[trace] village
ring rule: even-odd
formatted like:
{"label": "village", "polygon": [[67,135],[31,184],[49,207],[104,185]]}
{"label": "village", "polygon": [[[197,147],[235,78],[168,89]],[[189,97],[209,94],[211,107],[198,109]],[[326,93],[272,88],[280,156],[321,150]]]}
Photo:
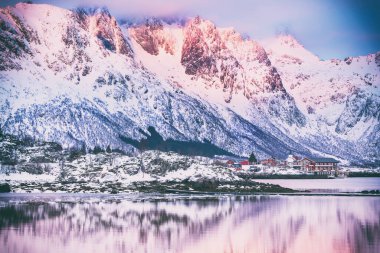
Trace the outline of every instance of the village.
{"label": "village", "polygon": [[301,174],[314,175],[324,175],[329,178],[344,177],[348,174],[340,168],[338,166],[339,161],[333,158],[321,158],[301,157],[291,154],[284,160],[275,159],[273,157],[258,161],[252,154],[249,159],[230,159],[224,160],[227,168],[234,171],[250,172],[258,174],[262,174],[297,175]]}

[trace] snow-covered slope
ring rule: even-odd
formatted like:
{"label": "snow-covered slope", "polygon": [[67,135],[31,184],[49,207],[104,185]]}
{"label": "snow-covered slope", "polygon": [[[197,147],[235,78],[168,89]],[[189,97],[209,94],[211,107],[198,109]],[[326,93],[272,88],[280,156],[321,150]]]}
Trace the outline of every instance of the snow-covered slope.
{"label": "snow-covered slope", "polygon": [[[253,104],[260,104],[256,108],[256,114],[263,114],[268,113],[273,116],[270,120],[284,120],[290,125],[294,124],[298,126],[304,125],[304,118],[283,86],[281,78],[267,57],[265,50],[256,42],[242,39],[233,29],[219,29],[210,21],[195,17],[187,22],[184,26],[175,24],[167,25],[158,19],[150,19],[144,24],[128,27],[126,34],[130,34],[133,47],[136,53],[136,60],[140,62],[157,76],[160,80],[168,82],[174,87],[178,87],[189,94],[194,94],[204,100],[226,107],[251,120],[258,116],[252,114]],[[145,41],[151,42],[148,46]]]}
{"label": "snow-covered slope", "polygon": [[[290,35],[285,35],[264,42],[266,50],[271,61],[281,75],[284,86],[291,96],[295,99],[297,106],[307,118],[308,125],[301,129],[294,129],[294,139],[303,140],[308,139],[311,145],[318,146],[325,150],[330,148],[331,152],[349,152],[354,156],[359,154],[370,160],[379,159],[380,155],[379,129],[380,107],[380,53],[357,57],[348,57],[343,60],[332,59],[328,60],[322,60],[308,51]],[[345,145],[343,150],[341,145]]]}
{"label": "snow-covered slope", "polygon": [[[145,137],[148,126],[153,126],[164,139],[189,140],[202,142],[206,139],[216,145],[239,155],[246,155],[253,151],[260,157],[271,156],[283,157],[290,153],[311,154],[327,154],[351,161],[372,162],[378,158],[379,122],[378,85],[379,59],[374,55],[351,60],[352,64],[336,61],[321,61],[306,50],[297,42],[289,49],[280,42],[266,43],[264,47],[255,41],[243,39],[231,28],[217,28],[212,22],[196,17],[183,22],[167,22],[152,18],[141,23],[127,24],[117,22],[106,9],[80,9],[71,11],[48,5],[19,4],[0,10],[0,58],[2,62],[0,76],[0,122],[2,132],[62,143],[65,147],[86,145],[91,148],[97,146],[119,148],[130,152],[134,149],[122,140],[121,136],[139,140]],[[334,83],[322,81],[328,78],[320,69],[327,69]],[[345,87],[348,80],[351,84],[353,88]]]}

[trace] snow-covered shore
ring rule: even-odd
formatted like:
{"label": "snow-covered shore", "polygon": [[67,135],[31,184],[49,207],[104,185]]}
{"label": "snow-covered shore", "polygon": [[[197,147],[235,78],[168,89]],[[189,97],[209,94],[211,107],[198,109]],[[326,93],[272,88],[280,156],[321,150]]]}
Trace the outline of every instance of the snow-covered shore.
{"label": "snow-covered shore", "polygon": [[[156,191],[160,192],[173,189],[189,191],[198,190],[204,191],[239,192],[284,191],[292,190],[266,184],[261,184],[240,177],[233,171],[209,158],[184,156],[171,152],[147,151],[138,156],[131,156],[115,153],[86,154],[66,163],[59,162],[42,164],[27,164],[11,166],[3,165],[0,169],[0,183],[7,183],[11,185],[11,190],[15,192],[104,192],[112,193],[123,192],[146,191],[152,192]],[[35,170],[35,166],[43,167],[43,171]]]}

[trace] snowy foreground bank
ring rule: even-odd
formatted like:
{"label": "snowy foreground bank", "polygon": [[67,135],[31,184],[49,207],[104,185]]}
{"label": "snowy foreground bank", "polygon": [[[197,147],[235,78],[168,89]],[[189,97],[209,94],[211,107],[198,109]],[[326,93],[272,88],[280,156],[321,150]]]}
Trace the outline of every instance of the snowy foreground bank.
{"label": "snowy foreground bank", "polygon": [[14,166],[2,165],[0,171],[0,184],[9,184],[12,192],[90,192],[97,193],[101,192],[108,193],[131,192],[137,191],[144,192],[171,192],[176,190],[185,191],[239,192],[293,192],[293,190],[274,185],[259,183],[239,177],[232,171],[208,158],[184,156],[169,152],[147,151],[136,157],[115,153],[105,153],[81,155],[70,161],[62,161],[46,163],[26,162]]}
{"label": "snowy foreground bank", "polygon": [[257,164],[257,172],[249,171],[235,171],[226,167],[226,164],[219,159],[214,159],[203,157],[181,155],[172,152],[150,151],[129,155],[108,149],[107,150],[65,149],[55,143],[39,142],[28,140],[21,140],[8,135],[1,137],[0,146],[0,192],[67,192],[100,193],[149,192],[226,192],[246,193],[267,192],[287,193],[295,191],[277,185],[255,182],[251,175],[284,174],[291,175],[302,172],[291,169],[279,168],[267,168]]}

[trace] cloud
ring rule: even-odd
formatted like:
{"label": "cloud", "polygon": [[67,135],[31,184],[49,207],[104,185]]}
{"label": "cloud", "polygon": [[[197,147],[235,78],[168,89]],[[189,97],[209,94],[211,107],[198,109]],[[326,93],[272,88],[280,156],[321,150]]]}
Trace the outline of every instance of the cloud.
{"label": "cloud", "polygon": [[198,0],[187,1],[185,0],[149,0],[151,1],[143,0],[111,0],[113,1],[105,0],[87,0],[77,1],[73,0],[61,1],[56,1],[37,1],[40,2],[47,2],[54,3],[58,5],[70,7],[89,6],[97,6],[101,7],[105,6],[111,11],[113,15],[120,17],[133,15],[134,16],[138,15],[149,16],[166,16],[178,14],[182,14],[188,13],[188,10],[192,9],[192,6],[201,6],[204,1]]}

